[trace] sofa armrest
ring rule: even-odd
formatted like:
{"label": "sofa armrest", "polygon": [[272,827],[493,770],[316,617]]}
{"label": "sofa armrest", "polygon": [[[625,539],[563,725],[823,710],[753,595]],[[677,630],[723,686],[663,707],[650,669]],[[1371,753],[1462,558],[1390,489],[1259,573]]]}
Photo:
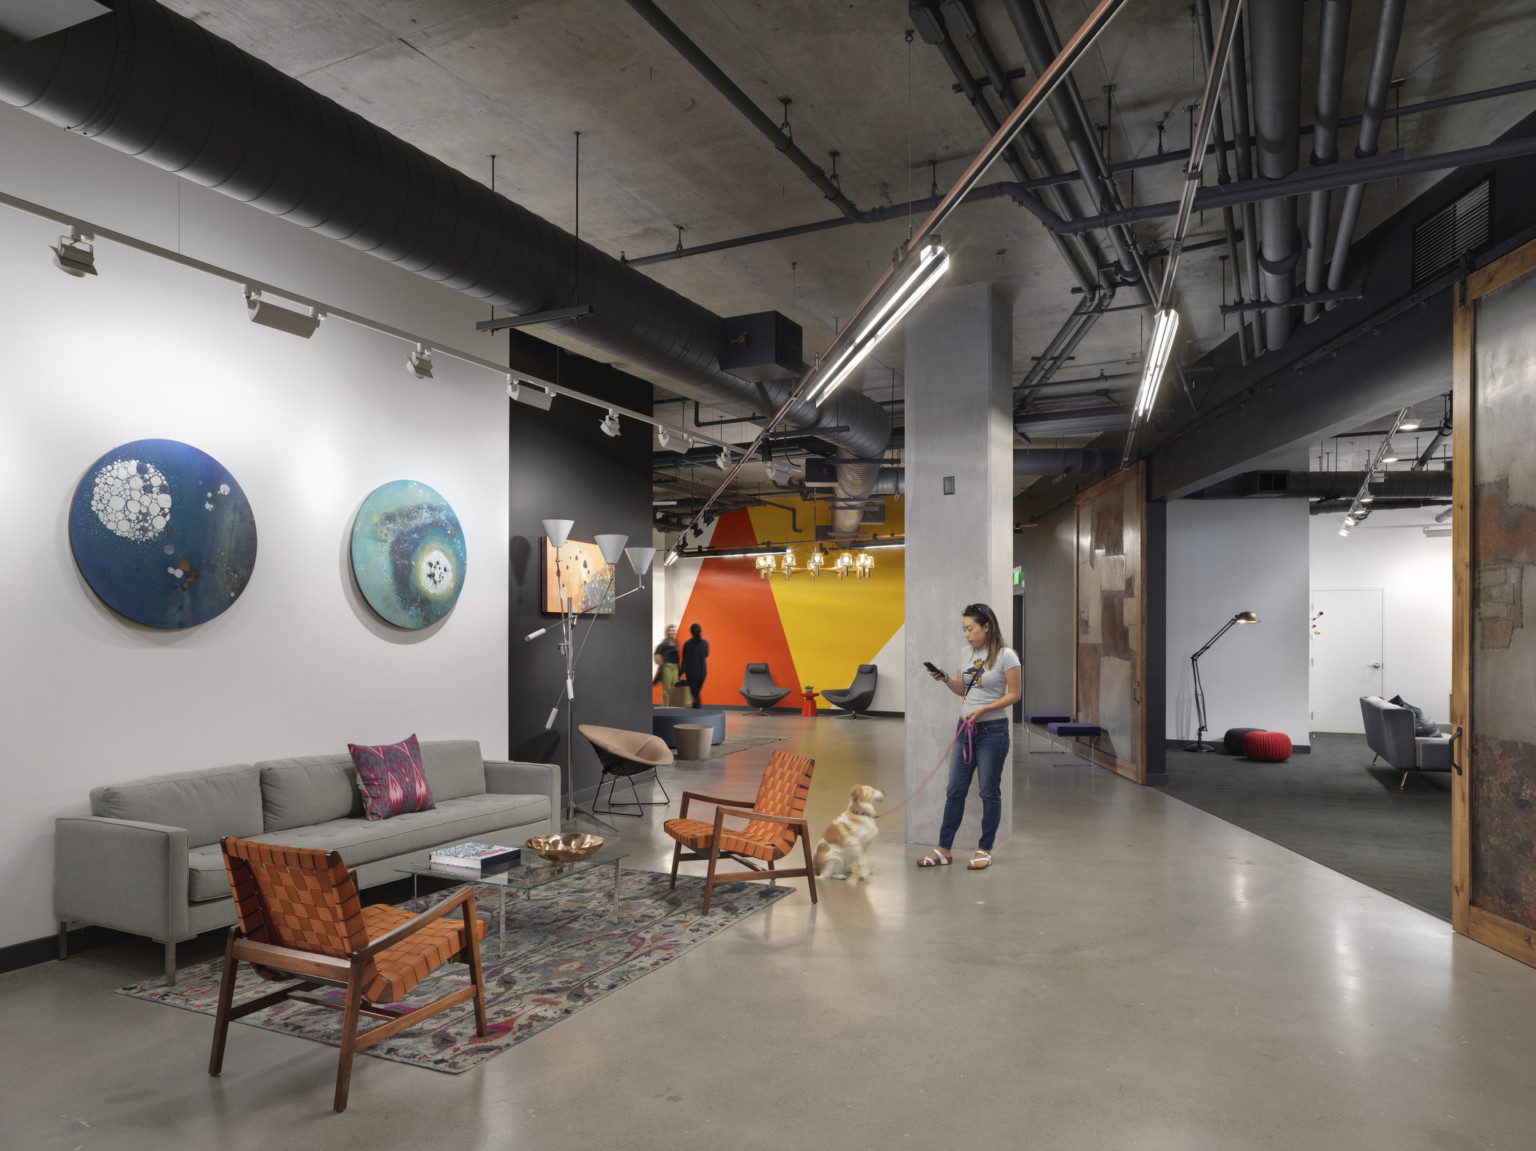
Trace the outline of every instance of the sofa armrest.
{"label": "sofa armrest", "polygon": [[1452,738],[1443,734],[1432,737],[1416,737],[1416,765],[1422,770],[1452,770]]}
{"label": "sofa armrest", "polygon": [[558,831],[561,817],[561,770],[558,765],[548,764],[486,760],[485,767],[487,792],[501,794],[543,794],[549,796],[551,825]]}
{"label": "sofa armrest", "polygon": [[57,818],[54,848],[54,917],[62,922],[81,922],[115,929],[171,943],[190,937],[189,920],[188,831],[177,827],[102,817]]}

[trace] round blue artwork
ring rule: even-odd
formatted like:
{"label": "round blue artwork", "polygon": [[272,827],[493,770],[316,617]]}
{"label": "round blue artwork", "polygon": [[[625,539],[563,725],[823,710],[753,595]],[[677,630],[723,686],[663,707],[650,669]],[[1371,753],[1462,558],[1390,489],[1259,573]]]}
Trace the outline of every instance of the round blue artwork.
{"label": "round blue artwork", "polygon": [[162,629],[188,628],[205,622],[224,612],[246,588],[256,560],[257,536],[252,508],[238,482],[218,461],[193,446],[173,440],[145,439],[115,447],[91,465],[77,486],[70,508],[69,537],[76,565],[95,594],[114,611],[139,624]]}
{"label": "round blue artwork", "polygon": [[453,509],[435,490],[414,480],[397,480],[375,489],[364,502],[353,525],[351,549],[353,574],[367,603],[382,619],[403,629],[425,628],[445,617],[453,608],[463,587],[467,558],[463,532]]}

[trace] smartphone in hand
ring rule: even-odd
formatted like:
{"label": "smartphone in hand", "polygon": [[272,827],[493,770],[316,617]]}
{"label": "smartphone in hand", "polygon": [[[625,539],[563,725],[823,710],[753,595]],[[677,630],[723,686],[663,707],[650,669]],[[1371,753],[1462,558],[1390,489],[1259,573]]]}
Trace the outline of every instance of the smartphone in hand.
{"label": "smartphone in hand", "polygon": [[927,661],[923,661],[923,665],[929,672],[932,675],[939,678],[947,678],[941,670],[931,662]]}

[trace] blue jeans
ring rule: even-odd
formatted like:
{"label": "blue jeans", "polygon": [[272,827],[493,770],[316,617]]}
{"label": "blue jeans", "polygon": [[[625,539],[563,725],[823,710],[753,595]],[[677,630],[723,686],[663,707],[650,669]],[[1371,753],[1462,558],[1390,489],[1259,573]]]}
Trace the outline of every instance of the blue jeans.
{"label": "blue jeans", "polygon": [[982,806],[982,828],[978,849],[988,851],[992,848],[1001,816],[1001,781],[1003,765],[1010,746],[1010,721],[1004,718],[977,723],[971,742],[974,754],[970,762],[966,761],[967,741],[964,735],[956,741],[953,751],[939,842],[945,850],[950,850],[963,819],[966,800],[973,774],[979,775],[979,789]]}

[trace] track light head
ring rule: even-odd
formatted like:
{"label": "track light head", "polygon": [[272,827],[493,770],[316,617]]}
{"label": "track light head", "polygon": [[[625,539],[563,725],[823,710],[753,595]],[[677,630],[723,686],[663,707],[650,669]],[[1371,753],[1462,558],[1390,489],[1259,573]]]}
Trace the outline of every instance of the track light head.
{"label": "track light head", "polygon": [[668,445],[670,441],[670,436],[667,430],[663,427],[657,426],[655,430],[656,442],[658,447],[665,449]]}
{"label": "track light head", "polygon": [[729,469],[731,465],[731,456],[727,449],[722,448],[715,461],[715,466],[720,470],[724,471]]}
{"label": "track light head", "polygon": [[94,235],[82,232],[77,228],[72,228],[69,234],[60,236],[58,244],[52,247],[55,265],[62,271],[77,278],[98,274],[94,266]]}
{"label": "track light head", "polygon": [[509,397],[514,400],[547,412],[552,406],[554,395],[543,387],[524,380],[514,380],[509,375],[507,388]]}
{"label": "track light head", "polygon": [[323,313],[314,309],[296,310],[280,306],[262,297],[259,291],[247,289],[245,293],[248,317],[251,322],[307,339],[312,336],[323,318]]}
{"label": "track light head", "polygon": [[600,429],[607,437],[618,437],[621,433],[621,428],[619,415],[615,409],[609,408],[605,416],[600,422]]}
{"label": "track light head", "polygon": [[418,343],[406,359],[406,371],[417,379],[433,379],[433,368],[430,349]]}

